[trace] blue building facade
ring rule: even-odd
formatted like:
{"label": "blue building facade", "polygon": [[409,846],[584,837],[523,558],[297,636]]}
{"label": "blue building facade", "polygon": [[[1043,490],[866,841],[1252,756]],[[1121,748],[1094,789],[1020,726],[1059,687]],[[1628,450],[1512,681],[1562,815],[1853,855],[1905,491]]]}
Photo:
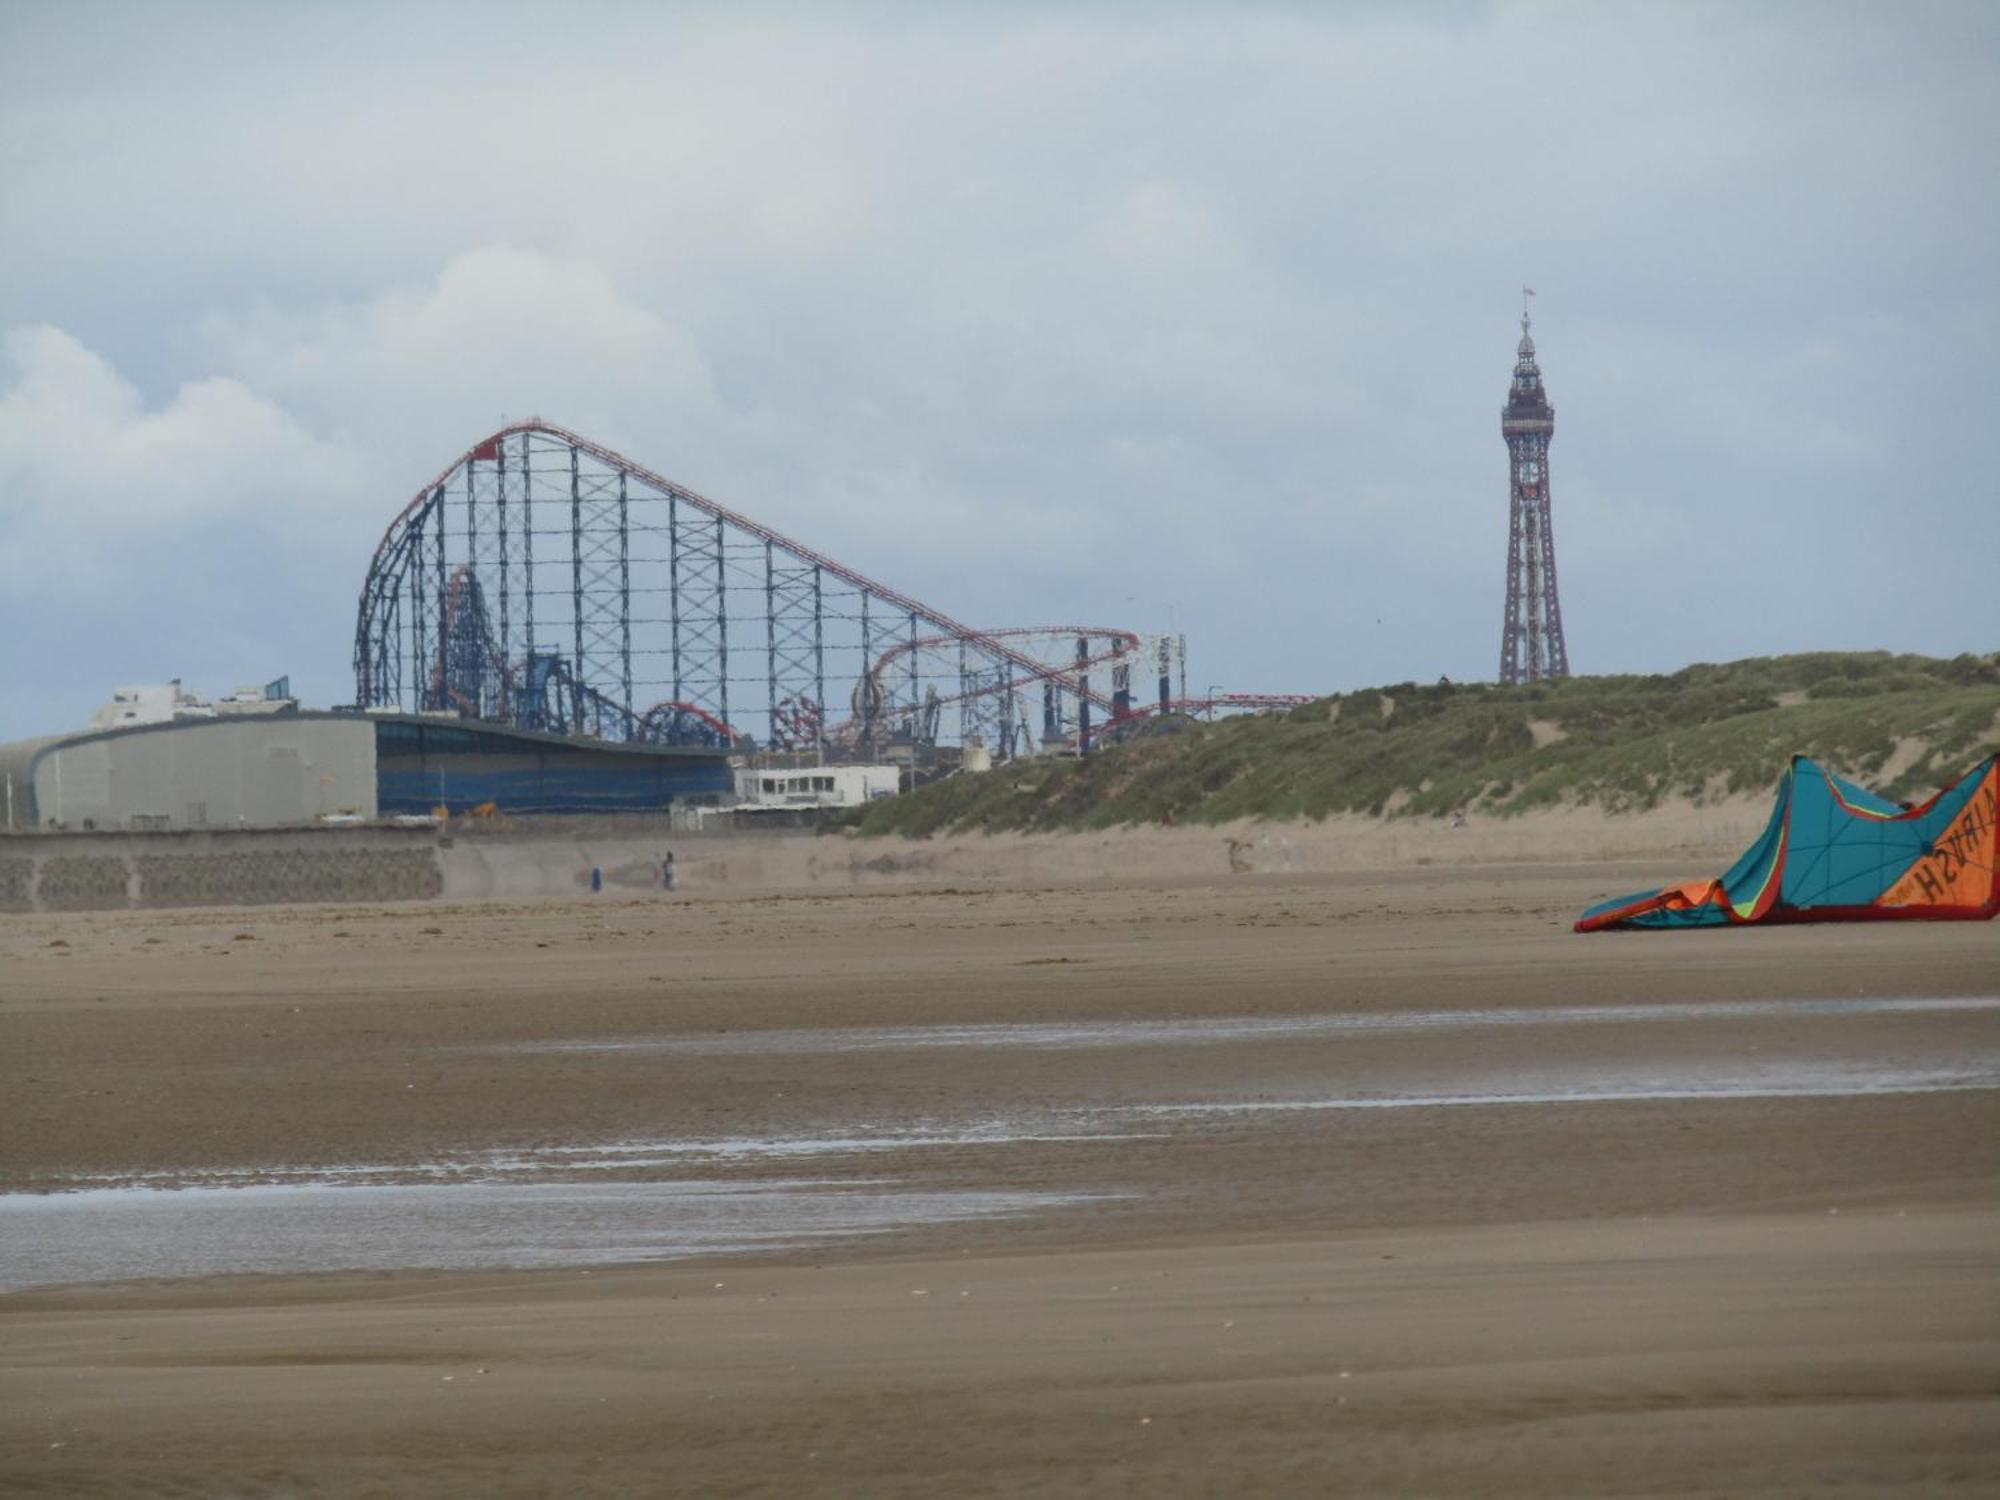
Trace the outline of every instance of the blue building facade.
{"label": "blue building facade", "polygon": [[379,814],[426,814],[443,807],[455,815],[489,804],[508,814],[660,813],[676,803],[714,804],[733,792],[733,774],[725,752],[695,748],[589,742],[470,721],[395,716],[376,721],[376,778]]}

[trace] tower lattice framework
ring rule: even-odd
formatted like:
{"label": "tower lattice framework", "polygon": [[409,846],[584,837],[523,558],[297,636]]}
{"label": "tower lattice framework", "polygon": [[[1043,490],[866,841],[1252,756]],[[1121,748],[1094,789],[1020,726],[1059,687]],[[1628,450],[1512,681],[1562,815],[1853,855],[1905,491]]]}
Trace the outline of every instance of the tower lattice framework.
{"label": "tower lattice framework", "polygon": [[1554,409],[1547,399],[1530,330],[1530,320],[1524,309],[1521,336],[1507,404],[1502,412],[1502,429],[1510,464],[1510,511],[1506,595],[1499,677],[1503,685],[1570,675],[1559,599],[1549,492],[1548,447],[1554,428]]}

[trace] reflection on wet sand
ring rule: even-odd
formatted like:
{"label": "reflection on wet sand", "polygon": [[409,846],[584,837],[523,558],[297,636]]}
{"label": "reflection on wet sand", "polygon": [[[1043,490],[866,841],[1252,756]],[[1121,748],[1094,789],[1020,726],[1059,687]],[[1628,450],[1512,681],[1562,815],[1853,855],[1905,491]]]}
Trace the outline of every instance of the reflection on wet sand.
{"label": "reflection on wet sand", "polygon": [[[1341,1111],[1889,1095],[2000,1089],[2000,1052],[1938,1051],[1895,1061],[1707,1058],[1669,1064],[1591,1061],[1527,1069],[1491,1063],[1452,1070],[1372,1075],[1364,1084],[1312,1095],[1092,1105],[959,1122],[917,1121],[793,1134],[563,1144],[530,1151],[489,1151],[413,1166],[375,1164],[289,1169],[248,1167],[191,1174],[142,1174],[70,1192],[0,1195],[0,1287],[110,1280],[359,1269],[577,1266],[750,1252],[984,1218],[1041,1214],[1128,1194],[1113,1145],[1270,1130],[1279,1121]],[[931,1152],[971,1148],[995,1151],[1056,1143],[1089,1152],[1097,1191],[1020,1191],[981,1186],[946,1192],[914,1184]],[[809,1158],[866,1160],[871,1177],[839,1181],[728,1179],[728,1171]],[[701,1180],[656,1180],[647,1174],[698,1165],[717,1175]],[[956,1169],[978,1183],[981,1157],[959,1156]]]}
{"label": "reflection on wet sand", "polygon": [[821,1053],[972,1048],[1031,1050],[1193,1045],[1298,1040],[1354,1034],[1402,1034],[1494,1028],[1540,1028],[1623,1023],[1654,1024],[1966,1013],[2000,1010],[2000,996],[1847,998],[1758,1001],[1333,1012],[1296,1016],[843,1028],[807,1030],[746,1030],[721,1033],[566,1039],[507,1045],[492,1051],[570,1053],[653,1051],[696,1054]]}

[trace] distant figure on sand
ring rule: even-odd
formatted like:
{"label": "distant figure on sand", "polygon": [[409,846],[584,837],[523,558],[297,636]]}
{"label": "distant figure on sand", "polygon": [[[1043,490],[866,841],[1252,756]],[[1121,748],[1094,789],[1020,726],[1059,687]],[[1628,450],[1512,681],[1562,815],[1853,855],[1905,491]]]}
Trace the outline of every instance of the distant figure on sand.
{"label": "distant figure on sand", "polygon": [[669,892],[675,891],[677,884],[677,877],[673,852],[669,849],[665,854],[660,867],[662,888]]}

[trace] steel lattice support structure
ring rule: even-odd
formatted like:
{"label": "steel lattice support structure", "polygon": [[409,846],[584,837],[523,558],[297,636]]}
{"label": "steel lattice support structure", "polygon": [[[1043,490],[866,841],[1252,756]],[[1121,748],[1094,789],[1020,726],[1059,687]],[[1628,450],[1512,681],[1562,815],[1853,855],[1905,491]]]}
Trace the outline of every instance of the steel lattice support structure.
{"label": "steel lattice support structure", "polygon": [[671,665],[670,702],[701,705],[725,724],[730,722],[729,705],[726,527],[720,518],[694,507],[683,507],[678,496],[668,495],[668,599]]}
{"label": "steel lattice support structure", "polygon": [[770,743],[792,751],[822,748],[825,700],[825,616],[822,566],[781,555],[774,542],[765,542],[766,656],[768,702],[771,707]]}
{"label": "steel lattice support structure", "polygon": [[1554,413],[1543,386],[1526,310],[1507,404],[1502,412],[1502,432],[1510,457],[1510,511],[1506,595],[1499,678],[1503,685],[1570,675],[1559,600],[1549,491],[1548,446],[1554,430]]}
{"label": "steel lattice support structure", "polygon": [[1061,734],[1116,718],[1117,704],[1089,687],[1088,668],[1142,649],[1131,632],[1063,627],[1065,633],[975,630],[573,432],[537,420],[510,426],[473,447],[418,493],[389,527],[371,563],[358,603],[354,656],[359,706],[456,712],[551,731],[616,739],[694,739],[811,751],[833,744],[873,753],[893,739],[935,740],[952,705],[961,742],[981,740],[1002,757],[1026,746],[1026,708],[1046,696]]}

